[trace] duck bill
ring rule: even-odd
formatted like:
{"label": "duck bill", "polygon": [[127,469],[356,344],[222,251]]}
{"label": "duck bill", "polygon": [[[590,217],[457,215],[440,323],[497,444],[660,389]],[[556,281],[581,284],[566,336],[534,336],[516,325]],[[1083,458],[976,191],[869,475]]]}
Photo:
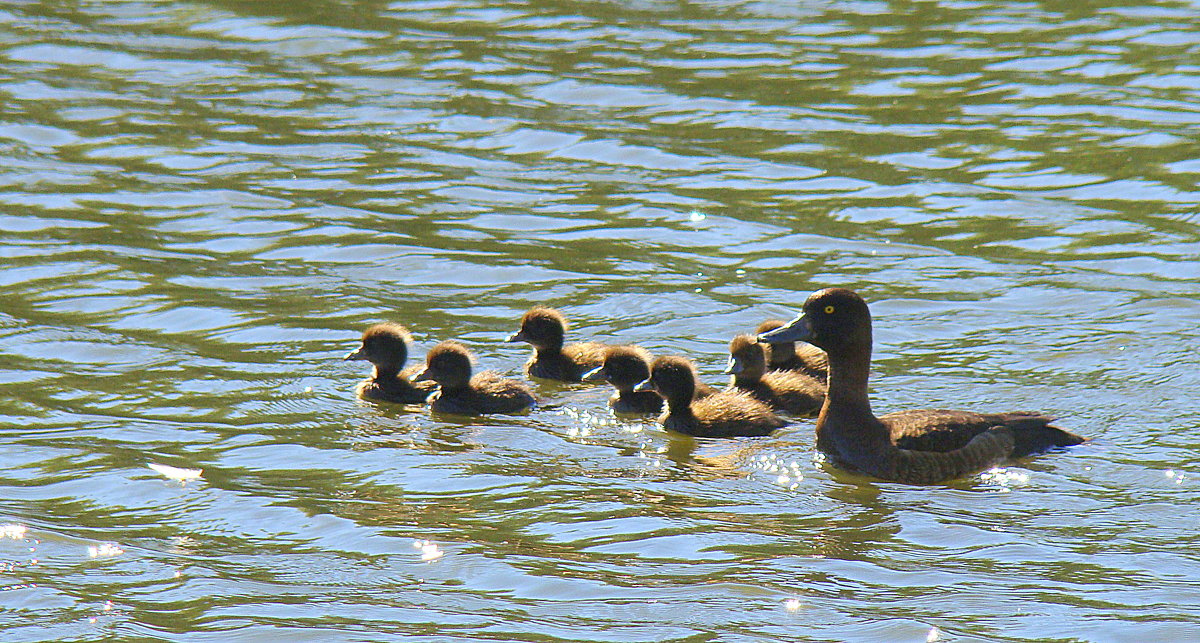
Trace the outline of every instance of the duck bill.
{"label": "duck bill", "polygon": [[744,370],[741,361],[731,355],[723,372],[726,374],[736,375],[740,373]]}
{"label": "duck bill", "polygon": [[508,343],[527,342],[528,341],[526,337],[521,330],[517,332],[512,334],[505,339],[505,342]]}
{"label": "duck bill", "polygon": [[606,375],[604,367],[602,366],[588,371],[581,375],[581,379],[584,381],[607,381],[608,379]]}
{"label": "duck bill", "polygon": [[344,361],[361,360],[366,360],[365,351],[365,346],[360,345],[357,349],[349,353],[344,356]]}
{"label": "duck bill", "polygon": [[812,336],[811,320],[803,314],[782,327],[756,336],[759,343],[777,344],[789,343],[799,341],[809,341]]}
{"label": "duck bill", "polygon": [[430,373],[428,368],[423,368],[411,376],[411,381],[432,381],[433,379]]}
{"label": "duck bill", "polygon": [[648,379],[641,382],[634,386],[631,390],[635,392],[642,392],[649,391],[658,392],[654,386],[649,379]]}

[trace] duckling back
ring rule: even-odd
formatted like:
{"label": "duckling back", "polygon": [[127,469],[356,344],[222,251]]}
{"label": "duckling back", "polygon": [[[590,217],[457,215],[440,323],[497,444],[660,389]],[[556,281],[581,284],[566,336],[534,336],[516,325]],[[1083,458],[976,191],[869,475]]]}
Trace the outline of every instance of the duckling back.
{"label": "duckling back", "polygon": [[744,391],[720,391],[711,395],[693,400],[687,412],[669,408],[660,420],[664,427],[677,432],[700,437],[719,437],[762,436],[786,425],[784,420],[772,412],[770,408]]}

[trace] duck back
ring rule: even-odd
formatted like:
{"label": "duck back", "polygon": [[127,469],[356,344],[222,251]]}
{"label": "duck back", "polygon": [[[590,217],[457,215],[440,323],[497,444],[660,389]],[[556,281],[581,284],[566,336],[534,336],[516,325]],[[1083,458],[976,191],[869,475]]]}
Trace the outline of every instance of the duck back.
{"label": "duck back", "polygon": [[995,426],[1004,426],[1012,431],[1014,446],[1010,457],[1019,458],[1044,452],[1053,448],[1077,445],[1086,442],[1084,438],[1049,424],[1055,419],[1039,413],[1025,411],[998,413],[979,413],[966,411],[935,409],[901,411],[884,415],[878,418],[888,429],[897,447],[908,449],[944,452],[963,447],[975,436]]}
{"label": "duck back", "polygon": [[437,393],[431,402],[431,408],[436,411],[449,413],[469,415],[497,413],[514,413],[526,410],[535,406],[536,400],[528,387],[517,381],[503,378],[491,371],[485,371],[472,376],[469,386],[460,389],[442,390]]}
{"label": "duck back", "polygon": [[700,437],[764,436],[785,425],[785,421],[770,410],[767,406],[744,391],[720,391],[705,397],[693,400],[687,409],[669,408],[660,419],[664,427],[677,432]]}

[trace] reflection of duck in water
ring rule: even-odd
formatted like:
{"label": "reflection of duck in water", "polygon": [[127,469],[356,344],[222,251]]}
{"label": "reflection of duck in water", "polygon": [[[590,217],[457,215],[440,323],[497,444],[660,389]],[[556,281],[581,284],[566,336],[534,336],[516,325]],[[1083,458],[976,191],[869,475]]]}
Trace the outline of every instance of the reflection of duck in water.
{"label": "reflection of duck in water", "polygon": [[432,382],[413,383],[410,379],[421,370],[420,364],[401,371],[407,359],[411,336],[405,327],[398,324],[384,323],[371,326],[363,333],[360,347],[345,356],[344,360],[366,360],[374,365],[373,375],[357,385],[356,392],[362,399],[407,404],[422,404],[436,387]]}
{"label": "reflection of duck in water", "polygon": [[657,392],[648,390],[635,391],[633,387],[650,377],[650,365],[651,355],[642,348],[635,346],[613,346],[608,348],[602,365],[584,374],[582,379],[586,381],[606,381],[617,390],[609,399],[609,404],[615,412],[634,414],[657,413],[661,411],[663,404],[663,399]]}
{"label": "reflection of duck in water", "polygon": [[567,323],[562,314],[552,308],[534,307],[523,315],[519,331],[510,336],[506,342],[525,342],[534,346],[534,353],[525,366],[526,373],[532,377],[572,382],[580,381],[584,373],[600,367],[603,363],[607,346],[601,343],[591,342],[563,345]]}
{"label": "reflection of duck in water", "polygon": [[[828,360],[824,351],[817,347],[807,343],[783,342],[776,344],[764,345],[766,349],[768,358],[768,370],[793,371],[800,372],[820,381],[823,385],[827,380]],[[786,322],[776,319],[770,319],[761,323],[755,331],[755,335],[760,335],[783,326]]]}
{"label": "reflection of duck in water", "polygon": [[916,484],[936,483],[976,473],[1010,458],[1019,458],[1052,448],[1081,444],[1085,439],[1050,425],[1052,418],[1034,412],[982,413],[946,410],[908,410],[877,417],[871,411],[867,388],[872,344],[871,316],[865,300],[849,290],[833,288],[815,292],[806,300],[801,316],[783,327],[759,336],[761,342],[807,341],[825,350],[830,362],[828,393],[816,424],[817,446],[835,464],[883,479]]}
{"label": "reflection of duck in water", "polygon": [[731,388],[748,392],[754,397],[775,410],[798,414],[816,414],[820,409],[825,397],[825,386],[819,381],[803,373],[794,371],[767,371],[767,366],[764,345],[758,343],[750,335],[738,335],[730,343],[730,357],[726,372],[731,374]]}
{"label": "reflection of duck in water", "polygon": [[464,415],[519,412],[533,407],[536,401],[530,389],[518,381],[503,378],[491,371],[485,371],[472,376],[473,357],[465,345],[455,341],[443,341],[430,350],[427,356],[425,369],[417,376],[417,380],[434,380],[440,387],[430,400],[432,411]]}
{"label": "reflection of duck in water", "polygon": [[665,398],[668,408],[658,420],[667,429],[692,436],[709,437],[763,436],[785,425],[785,421],[747,393],[739,391],[721,391],[696,399],[696,373],[690,361],[681,357],[668,356],[655,359],[652,365],[650,377],[634,390],[655,390]]}

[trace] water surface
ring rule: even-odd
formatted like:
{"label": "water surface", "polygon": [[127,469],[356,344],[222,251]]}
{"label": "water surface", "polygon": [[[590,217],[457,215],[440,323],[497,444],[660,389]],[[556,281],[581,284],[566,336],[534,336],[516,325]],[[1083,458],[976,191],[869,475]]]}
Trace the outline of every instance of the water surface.
{"label": "water surface", "polygon": [[[1196,395],[1200,308],[1199,29],[1190,3],[1056,3],[458,2],[255,3],[228,2],[17,2],[0,7],[0,625],[9,641],[364,641],[1185,640],[1197,637],[1200,585]],[[444,337],[467,341],[485,366],[518,377],[526,349],[501,342],[530,305],[556,305],[573,320],[572,334],[689,355],[717,383],[727,341],[767,317],[793,315],[809,291],[832,284],[857,289],[871,302],[876,324],[875,410],[926,407],[1042,410],[1095,442],[940,487],[908,487],[845,474],[814,459],[811,419],[763,439],[688,442],[608,413],[605,388],[539,384],[543,407],[529,416],[457,422],[352,398],[362,365],[340,361],[369,323],[396,320],[415,330],[419,354]],[[149,465],[202,470],[199,478],[175,480]]]}

